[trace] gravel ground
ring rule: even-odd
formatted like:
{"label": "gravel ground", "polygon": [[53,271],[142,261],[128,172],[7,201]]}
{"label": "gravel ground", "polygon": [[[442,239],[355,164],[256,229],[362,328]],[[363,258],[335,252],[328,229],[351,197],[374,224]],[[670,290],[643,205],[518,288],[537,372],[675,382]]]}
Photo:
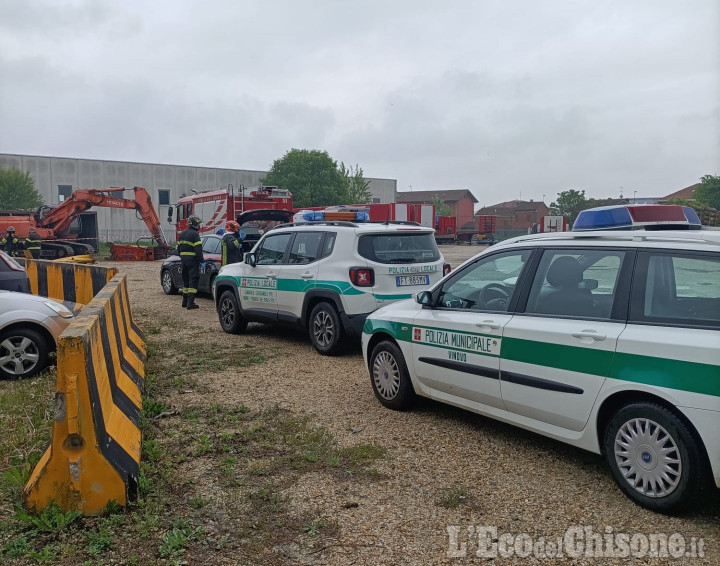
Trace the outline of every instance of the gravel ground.
{"label": "gravel ground", "polygon": [[[293,505],[314,513],[319,519],[338,522],[336,542],[301,558],[292,548],[276,550],[286,563],[336,564],[460,564],[493,562],[511,564],[560,563],[589,564],[620,564],[625,558],[559,557],[476,557],[477,539],[468,536],[483,526],[496,527],[498,533],[527,534],[536,543],[543,537],[553,542],[571,527],[585,528],[606,537],[608,532],[646,535],[680,533],[690,551],[692,538],[703,543],[703,556],[675,559],[642,557],[634,562],[653,564],[720,564],[720,505],[717,499],[705,508],[679,519],[644,511],[629,501],[615,486],[601,457],[461,410],[427,401],[411,412],[399,413],[382,408],[374,397],[358,346],[339,358],[318,356],[303,333],[251,324],[244,335],[233,336],[222,333],[210,298],[199,298],[200,310],[181,310],[179,296],[164,296],[159,283],[159,263],[114,263],[128,276],[132,306],[142,318],[170,316],[177,325],[177,338],[202,326],[220,349],[251,345],[276,354],[262,365],[197,376],[209,389],[201,395],[193,392],[170,400],[174,404],[242,404],[252,408],[278,406],[300,414],[311,414],[345,445],[373,442],[387,448],[388,456],[375,464],[380,473],[375,479],[341,482],[321,474],[308,474],[288,490]],[[442,246],[442,251],[454,267],[482,249],[469,246]],[[455,525],[458,546],[449,543]],[[514,541],[523,554],[523,537]]]}

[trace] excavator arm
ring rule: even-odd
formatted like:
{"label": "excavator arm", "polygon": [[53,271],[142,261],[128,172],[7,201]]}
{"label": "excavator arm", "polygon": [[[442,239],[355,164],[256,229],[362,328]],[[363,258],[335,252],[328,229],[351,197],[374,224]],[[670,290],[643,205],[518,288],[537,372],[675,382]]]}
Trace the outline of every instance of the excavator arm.
{"label": "excavator arm", "polygon": [[36,223],[39,227],[52,229],[56,237],[62,237],[67,234],[74,219],[81,213],[95,206],[113,208],[133,209],[139,212],[154,238],[160,247],[167,248],[168,242],[162,230],[161,223],[146,189],[137,186],[132,188],[135,194],[135,199],[128,199],[114,196],[114,193],[122,193],[127,189],[123,187],[117,187],[101,189],[81,189],[73,191],[70,197],[53,209]]}

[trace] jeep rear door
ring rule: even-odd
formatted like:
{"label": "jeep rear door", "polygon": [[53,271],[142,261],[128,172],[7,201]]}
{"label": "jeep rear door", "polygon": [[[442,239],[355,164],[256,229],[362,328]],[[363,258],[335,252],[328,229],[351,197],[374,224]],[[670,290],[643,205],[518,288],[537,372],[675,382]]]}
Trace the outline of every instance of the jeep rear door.
{"label": "jeep rear door", "polygon": [[374,281],[373,292],[378,308],[384,304],[402,299],[410,298],[416,293],[426,289],[440,280],[443,275],[443,259],[438,249],[432,232],[416,227],[401,227],[391,232],[383,233],[363,234],[358,239],[358,252],[368,263],[374,272]]}

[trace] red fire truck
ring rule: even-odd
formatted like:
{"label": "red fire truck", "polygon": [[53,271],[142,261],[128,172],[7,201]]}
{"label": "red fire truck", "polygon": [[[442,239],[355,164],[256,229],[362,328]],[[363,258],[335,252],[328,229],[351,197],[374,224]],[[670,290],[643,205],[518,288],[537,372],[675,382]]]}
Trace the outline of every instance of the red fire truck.
{"label": "red fire truck", "polygon": [[192,215],[198,216],[202,222],[200,230],[201,234],[214,233],[220,228],[224,228],[227,222],[236,219],[237,215],[248,210],[267,209],[278,209],[293,210],[293,196],[288,190],[270,186],[244,187],[236,190],[231,186],[226,189],[219,189],[196,193],[179,199],[177,205],[169,209],[168,222],[173,222],[173,208],[175,212],[176,239],[182,231],[187,228],[187,218]]}

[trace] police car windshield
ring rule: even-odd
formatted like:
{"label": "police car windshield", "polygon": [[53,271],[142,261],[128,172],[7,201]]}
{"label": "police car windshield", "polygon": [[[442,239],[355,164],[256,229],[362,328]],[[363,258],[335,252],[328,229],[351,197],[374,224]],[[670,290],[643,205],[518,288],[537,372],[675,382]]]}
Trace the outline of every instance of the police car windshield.
{"label": "police car windshield", "polygon": [[373,262],[388,264],[394,264],[401,263],[405,264],[433,262],[440,260],[440,254],[432,233],[413,234],[403,233],[391,233],[389,234],[378,234],[364,235],[359,238],[358,251],[361,256]]}

